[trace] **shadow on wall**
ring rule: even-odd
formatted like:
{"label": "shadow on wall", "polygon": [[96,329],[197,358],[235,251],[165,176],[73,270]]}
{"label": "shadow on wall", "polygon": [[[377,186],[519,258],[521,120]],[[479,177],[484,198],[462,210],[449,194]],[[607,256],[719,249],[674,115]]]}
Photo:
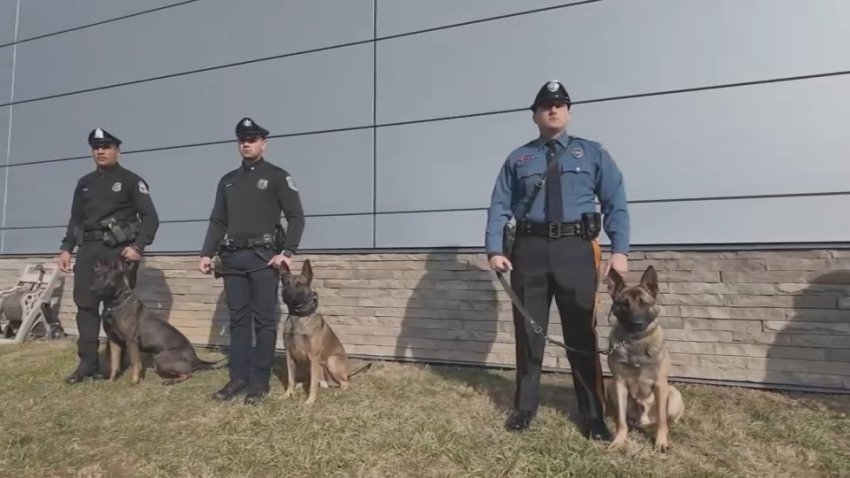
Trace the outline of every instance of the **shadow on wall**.
{"label": "shadow on wall", "polygon": [[850,270],[840,270],[822,274],[815,278],[801,291],[785,291],[795,294],[792,314],[785,323],[765,321],[765,332],[775,332],[775,339],[768,353],[764,381],[770,384],[791,385],[830,389],[841,392],[850,392]]}
{"label": "shadow on wall", "polygon": [[[431,364],[430,370],[445,379],[460,383],[488,396],[495,407],[504,411],[513,409],[516,373],[484,368],[491,362],[495,344],[501,344],[497,352],[515,358],[514,328],[509,310],[499,311],[500,294],[507,298],[498,279],[486,263],[486,256],[468,260],[473,255],[447,251],[429,253],[425,259],[425,273],[413,288],[407,303],[396,344],[396,359]],[[551,407],[566,414],[577,406],[569,384],[554,384],[542,382],[540,387],[541,407]]]}

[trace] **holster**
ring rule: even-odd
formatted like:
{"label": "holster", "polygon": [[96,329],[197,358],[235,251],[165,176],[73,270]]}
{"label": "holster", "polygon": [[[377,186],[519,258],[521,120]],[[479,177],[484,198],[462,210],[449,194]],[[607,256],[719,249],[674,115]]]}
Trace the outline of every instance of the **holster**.
{"label": "holster", "polygon": [[583,240],[590,241],[597,238],[601,231],[601,214],[597,212],[591,213],[582,213],[581,218],[581,236]]}
{"label": "holster", "polygon": [[100,223],[104,228],[103,241],[107,246],[114,247],[120,245],[127,244],[133,241],[137,235],[139,226],[138,222],[126,223],[119,223],[113,218],[109,218]]}
{"label": "holster", "polygon": [[516,236],[516,228],[515,224],[510,223],[506,223],[503,228],[502,251],[506,258],[512,259],[513,252]]}

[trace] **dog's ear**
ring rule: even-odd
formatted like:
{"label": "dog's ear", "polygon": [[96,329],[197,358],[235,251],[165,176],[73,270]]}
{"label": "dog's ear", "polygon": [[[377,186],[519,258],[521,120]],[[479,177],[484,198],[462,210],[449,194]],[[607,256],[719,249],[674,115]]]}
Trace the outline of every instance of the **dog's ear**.
{"label": "dog's ear", "polygon": [[645,271],[642,276],[640,280],[640,285],[644,288],[654,297],[656,297],[658,292],[658,279],[656,271],[651,264]]}
{"label": "dog's ear", "polygon": [[625,282],[622,276],[613,268],[611,268],[608,273],[607,280],[608,278],[608,289],[609,295],[614,299],[626,286]]}
{"label": "dog's ear", "polygon": [[313,272],[311,263],[308,258],[304,263],[301,271],[301,275],[307,279],[308,284],[312,283],[313,276]]}

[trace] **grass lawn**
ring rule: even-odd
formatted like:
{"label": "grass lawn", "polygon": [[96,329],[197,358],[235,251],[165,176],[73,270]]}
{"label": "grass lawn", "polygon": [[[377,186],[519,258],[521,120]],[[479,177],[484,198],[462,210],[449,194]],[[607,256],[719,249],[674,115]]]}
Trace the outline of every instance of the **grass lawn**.
{"label": "grass lawn", "polygon": [[219,404],[209,395],[227,381],[227,369],[201,373],[184,383],[167,388],[150,368],[142,385],[132,386],[126,373],[115,384],[103,381],[67,386],[61,380],[76,364],[73,340],[0,346],[0,477],[104,476],[183,477],[240,476],[311,477],[342,476],[499,477],[503,476],[616,477],[791,477],[850,476],[850,397],[797,395],[697,385],[681,385],[687,408],[685,418],[671,429],[671,449],[667,454],[653,453],[651,437],[632,431],[629,446],[617,452],[583,439],[568,415],[575,404],[568,375],[547,375],[542,385],[543,403],[532,429],[519,436],[502,429],[513,391],[513,373],[380,362],[353,378],[350,391],[321,390],[314,408],[303,407],[304,390],[287,400],[281,398],[282,385],[274,380],[272,394],[261,407],[247,407],[238,402]]}

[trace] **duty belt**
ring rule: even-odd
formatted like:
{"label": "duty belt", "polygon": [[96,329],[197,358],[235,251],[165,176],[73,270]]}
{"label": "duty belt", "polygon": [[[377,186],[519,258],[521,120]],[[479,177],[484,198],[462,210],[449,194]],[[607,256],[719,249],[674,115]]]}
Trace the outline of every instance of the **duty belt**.
{"label": "duty belt", "polygon": [[83,232],[83,239],[85,242],[92,241],[99,241],[103,239],[105,232],[104,230],[94,230],[90,231]]}
{"label": "duty belt", "polygon": [[516,225],[516,236],[541,236],[556,239],[566,237],[572,237],[581,236],[582,232],[582,227],[580,222],[547,223],[536,223],[523,221]]}
{"label": "duty belt", "polygon": [[221,242],[221,248],[232,250],[239,249],[248,249],[260,247],[273,247],[274,244],[272,238],[268,234],[258,238],[242,239],[236,239],[230,238],[226,239]]}

